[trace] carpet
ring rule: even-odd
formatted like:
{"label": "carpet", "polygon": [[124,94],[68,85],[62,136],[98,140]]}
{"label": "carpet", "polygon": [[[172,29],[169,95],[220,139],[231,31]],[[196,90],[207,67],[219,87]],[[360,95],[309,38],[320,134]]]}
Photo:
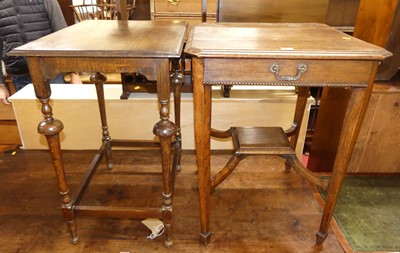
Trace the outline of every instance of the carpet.
{"label": "carpet", "polygon": [[[342,187],[334,214],[334,217],[353,250],[354,251],[400,251],[400,176],[396,175],[386,176],[366,176],[347,176]],[[320,190],[320,193],[325,200],[326,193]]]}

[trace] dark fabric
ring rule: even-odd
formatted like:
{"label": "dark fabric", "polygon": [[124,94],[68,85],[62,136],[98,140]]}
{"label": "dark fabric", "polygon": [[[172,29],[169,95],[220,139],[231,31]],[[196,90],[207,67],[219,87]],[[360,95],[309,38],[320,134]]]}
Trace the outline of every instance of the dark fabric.
{"label": "dark fabric", "polygon": [[3,73],[3,64],[2,62],[3,58],[2,54],[3,50],[3,44],[1,40],[0,41],[0,53],[1,51],[0,56],[0,85],[5,85],[5,77]]}
{"label": "dark fabric", "polygon": [[50,21],[44,4],[44,0],[0,0],[0,35],[3,42],[3,60],[5,64],[7,72],[10,74],[24,74],[29,73],[28,67],[24,57],[7,56],[6,54],[13,49],[26,43],[35,40],[52,32]]}
{"label": "dark fabric", "polygon": [[[31,76],[28,74],[24,75],[15,75],[11,76],[15,89],[18,91],[24,87],[32,82]],[[61,74],[59,74],[55,79],[51,80],[50,81],[51,84],[65,84],[64,76]]]}

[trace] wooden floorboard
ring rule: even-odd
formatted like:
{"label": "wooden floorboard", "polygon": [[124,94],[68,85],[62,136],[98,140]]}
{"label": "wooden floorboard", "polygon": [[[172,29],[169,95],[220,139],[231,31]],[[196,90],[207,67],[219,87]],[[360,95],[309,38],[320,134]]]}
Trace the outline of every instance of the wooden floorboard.
{"label": "wooden floorboard", "polygon": [[[199,244],[199,216],[195,157],[193,153],[185,153],[182,157],[182,171],[177,174],[174,204],[174,221],[173,248],[169,250],[163,246],[164,236],[151,240],[146,238],[151,232],[138,220],[105,219],[84,217],[77,217],[78,231],[80,242],[76,245],[70,244],[66,226],[63,222],[60,210],[60,198],[50,155],[47,151],[29,151],[19,150],[15,153],[7,152],[0,154],[0,252],[173,252],[284,252],[293,253],[328,252],[337,253],[344,252],[334,233],[330,234],[322,247],[315,247],[315,234],[318,228],[322,211],[309,185],[293,172],[288,174],[284,172],[284,165],[282,159],[275,157],[247,157],[225,182],[221,184],[212,195],[211,229],[213,233],[210,244],[206,247]],[[89,204],[157,206],[161,202],[160,159],[155,151],[115,151],[114,156],[114,171],[109,173],[104,166],[98,170],[83,201]],[[73,193],[93,156],[93,151],[67,151],[63,153],[66,172]],[[221,167],[230,156],[215,153],[212,158],[213,173],[217,166]]]}

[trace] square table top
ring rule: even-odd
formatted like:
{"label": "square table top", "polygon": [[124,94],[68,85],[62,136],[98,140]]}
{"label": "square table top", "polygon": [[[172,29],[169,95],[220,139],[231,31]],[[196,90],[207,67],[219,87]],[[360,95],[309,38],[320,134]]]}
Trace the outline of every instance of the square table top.
{"label": "square table top", "polygon": [[9,55],[33,56],[64,57],[123,57],[127,58],[134,57],[138,58],[142,57],[163,58],[177,58],[181,56],[185,39],[187,28],[186,22],[161,21],[128,21],[106,20],[88,20],[73,25],[19,47],[10,52]]}
{"label": "square table top", "polygon": [[193,26],[190,32],[185,50],[186,53],[202,58],[282,58],[315,59],[351,59],[382,60],[387,57],[392,55],[389,51],[356,38],[339,31],[325,24],[313,23],[230,23],[204,23]]}

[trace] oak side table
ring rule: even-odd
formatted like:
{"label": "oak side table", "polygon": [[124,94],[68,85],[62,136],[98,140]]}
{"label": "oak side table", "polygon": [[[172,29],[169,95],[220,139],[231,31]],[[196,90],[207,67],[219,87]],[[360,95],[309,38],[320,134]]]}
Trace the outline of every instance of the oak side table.
{"label": "oak side table", "polygon": [[[103,217],[128,218],[161,218],[165,227],[165,245],[169,247],[172,243],[172,203],[175,171],[179,170],[181,145],[180,144],[180,93],[179,89],[183,82],[179,72],[179,63],[183,49],[187,26],[186,22],[119,21],[94,20],[81,22],[15,49],[9,55],[26,57],[32,78],[36,96],[42,104],[41,111],[45,119],[39,123],[38,131],[46,136],[49,148],[51,153],[62,200],[62,213],[69,230],[72,243],[78,243],[77,228],[75,215],[87,215]],[[62,121],[53,118],[53,111],[49,103],[51,94],[49,80],[53,79],[58,73],[73,72],[92,72],[91,80],[96,86],[101,118],[102,144],[97,154],[93,159],[78,192],[72,196],[65,175],[59,139],[59,134],[63,127]],[[106,158],[108,169],[112,169],[111,146],[129,146],[152,147],[156,145],[161,148],[162,160],[162,182],[163,186],[162,201],[160,208],[140,207],[121,207],[80,205],[81,199],[92,177],[103,157]],[[111,139],[107,124],[103,88],[106,77],[100,72],[109,73],[141,73],[149,79],[157,81],[157,95],[160,106],[160,120],[154,125],[153,133],[161,139],[157,144],[144,141],[126,140],[117,140]],[[169,118],[170,83],[175,84],[175,125]],[[174,70],[170,78],[171,66],[175,66]]]}
{"label": "oak side table", "polygon": [[[384,49],[370,44],[340,32],[324,24],[256,23],[226,23],[208,24],[204,23],[191,27],[185,52],[192,56],[192,63],[194,94],[194,122],[199,191],[201,228],[200,239],[205,245],[209,242],[211,235],[209,220],[211,214],[210,197],[212,190],[226,178],[243,158],[249,155],[280,155],[287,159],[287,170],[292,168],[307,180],[317,186],[327,190],[327,196],[319,229],[317,233],[317,244],[322,244],[326,238],[330,222],[336,202],[365,112],[379,62],[392,54]],[[324,181],[301,165],[292,150],[298,138],[298,128],[301,124],[302,114],[310,86],[331,87],[345,87],[352,88],[351,99],[348,105],[339,144],[338,153],[330,181]],[[298,98],[292,127],[285,131],[280,128],[267,128],[260,126],[245,128],[232,127],[224,131],[212,129],[211,105],[211,89],[212,85],[253,85],[298,86]],[[212,176],[210,170],[210,136],[222,138],[232,138],[236,151],[224,168]]]}

